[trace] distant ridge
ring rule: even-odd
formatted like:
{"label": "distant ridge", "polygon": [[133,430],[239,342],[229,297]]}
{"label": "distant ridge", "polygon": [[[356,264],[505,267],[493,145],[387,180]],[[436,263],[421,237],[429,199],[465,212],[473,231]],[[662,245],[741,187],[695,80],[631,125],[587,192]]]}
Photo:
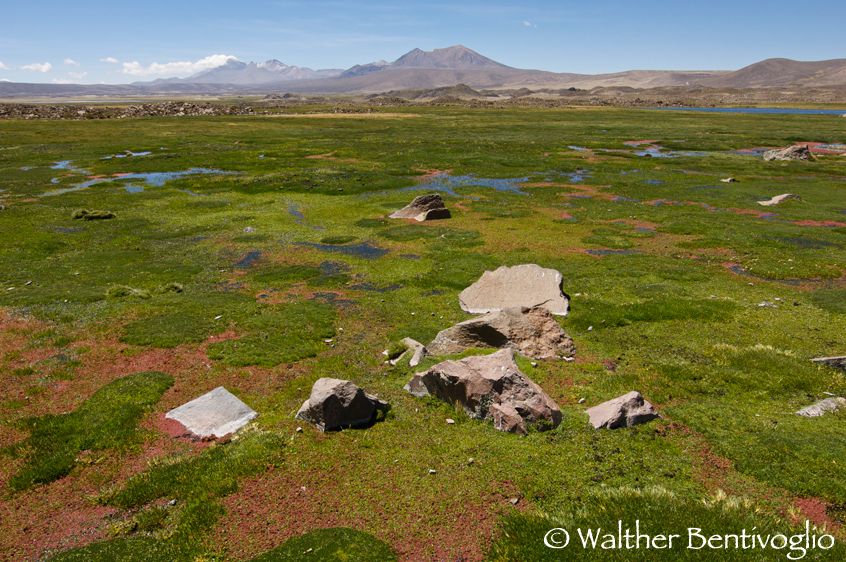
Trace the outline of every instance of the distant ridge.
{"label": "distant ridge", "polygon": [[675,88],[684,89],[799,89],[846,86],[846,59],[804,62],[781,58],[766,59],[735,71],[694,70],[690,71],[638,70],[595,75],[553,72],[509,67],[461,44],[429,51],[414,48],[390,63],[384,60],[355,65],[347,69],[314,69],[286,64],[276,59],[247,63],[235,60],[186,78],[173,78],[119,85],[37,84],[0,82],[0,97],[105,95],[204,94],[267,93],[280,91],[322,94],[373,94],[404,90],[429,91],[461,85],[471,90],[571,89],[607,91],[627,89]]}
{"label": "distant ridge", "polygon": [[796,86],[816,87],[842,85],[846,84],[846,59],[836,59],[820,61],[799,61],[783,58],[771,58],[750,65],[733,72],[727,73],[721,76],[702,80],[701,85],[716,87],[749,88],[766,88]]}

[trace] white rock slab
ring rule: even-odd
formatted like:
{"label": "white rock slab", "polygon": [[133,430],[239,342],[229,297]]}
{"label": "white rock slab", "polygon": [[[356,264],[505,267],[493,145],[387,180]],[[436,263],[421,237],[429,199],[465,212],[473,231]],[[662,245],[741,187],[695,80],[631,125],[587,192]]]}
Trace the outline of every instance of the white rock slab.
{"label": "white rock slab", "polygon": [[459,294],[459,302],[462,309],[472,314],[483,314],[502,310],[508,308],[523,307],[528,308],[541,307],[553,314],[563,316],[568,313],[569,301],[562,291],[562,276],[560,272],[533,264],[524,264],[511,267],[503,266],[493,271],[487,271],[474,283]]}
{"label": "white rock slab", "polygon": [[243,427],[259,414],[227,390],[221,386],[168,412],[165,417],[177,421],[187,428],[194,435],[201,438],[215,437],[220,438],[237,431]]}
{"label": "white rock slab", "polygon": [[758,201],[758,204],[762,206],[772,206],[777,205],[787,200],[800,200],[799,196],[794,194],[787,193],[783,194],[777,195],[768,200]]}
{"label": "white rock slab", "polygon": [[842,409],[846,408],[846,398],[840,397],[830,397],[822,400],[816,403],[806,407],[796,412],[796,414],[807,417],[819,417],[829,413],[837,412]]}

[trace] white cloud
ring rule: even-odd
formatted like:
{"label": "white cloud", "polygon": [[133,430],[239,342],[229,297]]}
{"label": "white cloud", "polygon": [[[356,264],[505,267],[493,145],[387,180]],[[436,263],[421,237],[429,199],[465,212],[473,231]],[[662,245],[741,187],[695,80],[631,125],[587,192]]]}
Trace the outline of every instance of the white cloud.
{"label": "white cloud", "polygon": [[86,76],[88,75],[88,73],[83,71],[84,72],[69,72],[68,71],[67,76],[74,80],[78,81],[82,79]]}
{"label": "white cloud", "polygon": [[103,62],[111,64],[118,64],[119,60],[113,57],[109,56],[110,57],[105,57],[100,59],[99,58],[100,62]]}
{"label": "white cloud", "polygon": [[52,83],[57,84],[72,84],[72,81],[67,79],[54,79],[53,78]]}
{"label": "white cloud", "polygon": [[8,70],[8,68],[1,60],[0,63],[0,70]]}
{"label": "white cloud", "polygon": [[122,72],[129,75],[146,77],[149,76],[188,76],[206,70],[221,66],[238,58],[231,55],[215,54],[206,57],[197,61],[180,61],[164,63],[153,63],[148,66],[144,66],[137,61],[129,62],[124,62]]}
{"label": "white cloud", "polygon": [[78,66],[81,64],[80,63],[71,58],[65,58],[63,62],[64,62],[65,65],[74,66]]}
{"label": "white cloud", "polygon": [[7,79],[0,79],[0,82],[11,82],[11,80]]}
{"label": "white cloud", "polygon": [[43,63],[34,63],[22,66],[21,69],[37,72],[46,73],[52,70],[52,64],[48,62]]}
{"label": "white cloud", "polygon": [[529,28],[537,28],[537,24],[531,22],[527,20],[523,20],[522,23],[523,26]]}

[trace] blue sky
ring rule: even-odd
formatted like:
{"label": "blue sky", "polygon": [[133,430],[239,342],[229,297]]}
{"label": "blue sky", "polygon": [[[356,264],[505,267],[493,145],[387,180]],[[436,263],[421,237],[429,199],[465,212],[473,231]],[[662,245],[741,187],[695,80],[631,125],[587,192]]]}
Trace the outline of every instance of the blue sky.
{"label": "blue sky", "polygon": [[392,60],[416,46],[427,50],[461,43],[507,65],[564,72],[595,73],[637,69],[734,69],[771,56],[808,60],[846,58],[844,35],[846,0],[818,0],[805,6],[794,1],[583,0],[533,1],[476,0],[423,2],[331,0],[241,0],[237,2],[160,0],[123,2],[8,0],[0,11],[0,80],[46,82],[122,83],[168,76],[185,76],[234,57],[244,61],[276,58],[286,63],[315,68],[342,68],[379,59]]}

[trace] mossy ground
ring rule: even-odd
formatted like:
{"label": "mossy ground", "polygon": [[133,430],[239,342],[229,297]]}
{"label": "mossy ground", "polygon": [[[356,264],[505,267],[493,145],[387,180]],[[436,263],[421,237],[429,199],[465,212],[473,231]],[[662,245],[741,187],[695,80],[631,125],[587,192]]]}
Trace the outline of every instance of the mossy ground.
{"label": "mossy ground", "polygon": [[[0,445],[33,444],[40,434],[23,420],[83,410],[118,374],[112,365],[147,365],[174,376],[175,383],[141,420],[140,443],[110,448],[101,462],[65,462],[57,472],[37,455],[13,457],[0,474],[7,491],[0,503],[8,513],[25,513],[0,522],[2,551],[8,559],[33,559],[68,549],[66,556],[145,558],[197,558],[247,560],[314,529],[348,527],[375,535],[405,559],[482,559],[497,536],[500,515],[570,513],[600,489],[661,487],[673,493],[658,504],[683,509],[720,489],[753,502],[761,522],[804,516],[794,508],[810,498],[824,507],[815,517],[837,525],[846,502],[846,415],[804,420],[792,412],[830,393],[846,394],[846,376],[808,361],[813,356],[846,353],[846,190],[846,158],[826,156],[813,163],[766,163],[732,150],[807,141],[845,142],[842,119],[821,116],[717,115],[610,109],[539,110],[393,109],[416,114],[407,119],[230,117],[79,122],[1,122],[0,131],[0,322],[1,423],[8,430]],[[427,343],[439,330],[468,317],[458,308],[457,293],[487,269],[529,261],[561,270],[573,312],[561,322],[577,344],[577,362],[522,366],[561,406],[566,418],[559,429],[522,438],[500,433],[437,402],[414,399],[401,390],[413,371],[405,363],[389,368],[380,352],[406,335]],[[279,451],[235,442],[173,453],[155,423],[167,409],[222,383],[262,414],[255,423]],[[393,404],[387,420],[365,431],[297,434],[293,414],[319,376],[348,378]],[[426,225],[384,219],[419,193],[400,191],[431,170],[500,178],[529,177],[522,194],[466,186],[444,199],[454,218]],[[217,168],[238,175],[190,176],[130,194],[117,181],[49,198],[40,194],[84,180],[83,176],[49,167],[61,159],[95,174]],[[636,388],[657,405],[665,419],[632,430],[594,432],[587,424],[584,408]],[[91,507],[75,507],[74,517],[95,531],[80,533],[77,525],[21,539],[19,526],[61,514],[64,487],[76,482],[93,497]],[[703,157],[639,158],[624,141],[657,138],[666,149],[707,152]],[[116,217],[106,221],[74,221],[76,209],[110,209]],[[87,422],[68,430],[67,441],[76,452],[86,448]],[[185,475],[194,473],[222,481],[203,496]],[[802,199],[766,209],[755,202],[788,191]],[[150,156],[119,160],[100,159],[125,149],[153,151]],[[34,496],[56,512],[25,511]],[[49,471],[51,478],[15,477],[21,471]],[[579,169],[590,174],[578,184],[566,175]],[[106,408],[106,423],[125,419]],[[535,528],[512,517],[505,526]],[[198,522],[186,535],[181,517]]]}

